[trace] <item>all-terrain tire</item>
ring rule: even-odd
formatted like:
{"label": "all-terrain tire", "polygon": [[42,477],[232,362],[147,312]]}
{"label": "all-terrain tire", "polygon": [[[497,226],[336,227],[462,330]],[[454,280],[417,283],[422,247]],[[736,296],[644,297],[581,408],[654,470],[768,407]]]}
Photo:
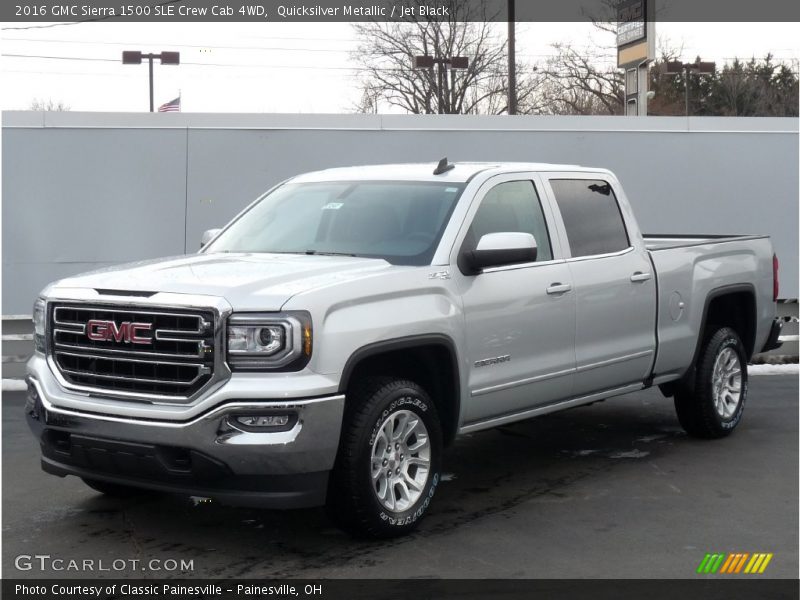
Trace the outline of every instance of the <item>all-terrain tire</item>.
{"label": "all-terrain tire", "polygon": [[441,427],[435,405],[425,390],[413,381],[389,377],[367,377],[354,386],[348,397],[339,448],[329,485],[327,506],[330,517],[344,529],[358,536],[377,538],[402,536],[415,528],[428,509],[439,482],[442,448]]}
{"label": "all-terrain tire", "polygon": [[[700,438],[711,439],[724,437],[732,433],[741,421],[746,400],[748,379],[746,351],[737,333],[729,327],[721,327],[712,331],[706,336],[698,357],[692,383],[685,383],[677,388],[674,402],[680,424],[689,435]],[[737,389],[738,393],[732,392]]]}

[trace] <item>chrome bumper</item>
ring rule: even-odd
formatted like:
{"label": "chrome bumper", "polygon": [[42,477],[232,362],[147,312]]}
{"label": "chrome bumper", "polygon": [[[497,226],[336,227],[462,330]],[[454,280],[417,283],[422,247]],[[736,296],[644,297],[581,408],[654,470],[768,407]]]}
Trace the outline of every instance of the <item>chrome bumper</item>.
{"label": "chrome bumper", "polygon": [[[229,503],[284,508],[324,504],[328,473],[333,466],[338,447],[345,397],[340,394],[297,399],[248,398],[237,400],[220,393],[221,402],[185,420],[146,418],[103,413],[83,410],[74,405],[67,407],[56,402],[48,392],[53,382],[47,380],[50,372],[39,373],[29,367],[26,418],[42,448],[42,469],[60,476],[69,474],[135,486],[199,496],[210,496]],[[238,414],[261,413],[273,414],[284,412],[297,414],[297,420],[288,431],[247,431],[232,418]]]}

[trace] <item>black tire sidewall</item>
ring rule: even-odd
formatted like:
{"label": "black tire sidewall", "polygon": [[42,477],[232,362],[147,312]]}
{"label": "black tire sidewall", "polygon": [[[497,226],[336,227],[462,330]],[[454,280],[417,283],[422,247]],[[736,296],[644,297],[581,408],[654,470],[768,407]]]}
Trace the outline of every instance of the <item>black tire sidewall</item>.
{"label": "black tire sidewall", "polygon": [[[365,431],[359,444],[360,448],[357,466],[359,473],[358,483],[374,527],[390,532],[400,533],[413,527],[426,512],[435,493],[440,480],[441,450],[441,431],[434,405],[424,392],[415,386],[404,386],[376,400],[368,422],[372,424]],[[381,504],[374,491],[371,473],[371,458],[372,446],[381,426],[389,415],[400,410],[407,410],[415,413],[421,418],[428,432],[431,455],[431,461],[428,479],[421,495],[415,504],[404,511],[398,512],[390,511]]]}
{"label": "black tire sidewall", "polygon": [[[717,331],[710,341],[707,350],[702,366],[703,378],[702,382],[707,414],[712,418],[715,425],[722,431],[727,433],[736,428],[742,418],[747,396],[748,385],[747,362],[743,345],[740,339],[732,329],[724,328]],[[740,400],[735,413],[728,419],[724,419],[718,412],[714,403],[713,384],[713,368],[718,356],[727,348],[731,348],[738,356],[740,362],[742,383],[741,384],[742,391]]]}

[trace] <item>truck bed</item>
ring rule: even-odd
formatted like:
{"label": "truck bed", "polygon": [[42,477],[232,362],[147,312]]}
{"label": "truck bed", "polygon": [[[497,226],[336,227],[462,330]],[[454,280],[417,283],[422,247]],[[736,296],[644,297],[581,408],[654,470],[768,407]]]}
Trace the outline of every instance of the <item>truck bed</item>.
{"label": "truck bed", "polygon": [[768,235],[691,235],[643,235],[645,244],[650,253],[657,279],[657,325],[658,353],[653,372],[657,380],[682,375],[695,353],[699,332],[703,331],[703,319],[708,300],[721,290],[753,293],[756,330],[752,334],[750,351],[758,351],[766,341],[774,314],[772,259],[772,248]]}
{"label": "truck bed", "polygon": [[655,251],[675,248],[728,242],[764,238],[769,236],[757,235],[713,235],[705,234],[643,234],[644,241],[647,249],[651,251]]}

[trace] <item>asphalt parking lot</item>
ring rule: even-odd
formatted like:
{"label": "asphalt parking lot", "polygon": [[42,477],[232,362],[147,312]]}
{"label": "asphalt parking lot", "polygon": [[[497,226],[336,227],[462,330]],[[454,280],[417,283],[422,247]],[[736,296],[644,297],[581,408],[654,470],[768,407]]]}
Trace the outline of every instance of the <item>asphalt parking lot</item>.
{"label": "asphalt parking lot", "polygon": [[[671,403],[655,389],[461,438],[445,455],[445,476],[428,517],[413,536],[387,542],[355,541],[331,526],[322,509],[282,512],[240,509],[157,494],[123,501],[99,496],[75,478],[59,479],[45,474],[39,469],[38,447],[23,421],[23,393],[3,393],[3,577],[116,577],[391,578],[419,577],[476,578],[690,578],[707,552],[769,552],[775,554],[763,577],[798,577],[798,379],[793,376],[753,376],[743,423],[731,438],[711,442],[688,439],[679,427]],[[25,554],[71,559],[193,560],[192,572],[135,571],[103,572],[16,570],[15,557]]]}

